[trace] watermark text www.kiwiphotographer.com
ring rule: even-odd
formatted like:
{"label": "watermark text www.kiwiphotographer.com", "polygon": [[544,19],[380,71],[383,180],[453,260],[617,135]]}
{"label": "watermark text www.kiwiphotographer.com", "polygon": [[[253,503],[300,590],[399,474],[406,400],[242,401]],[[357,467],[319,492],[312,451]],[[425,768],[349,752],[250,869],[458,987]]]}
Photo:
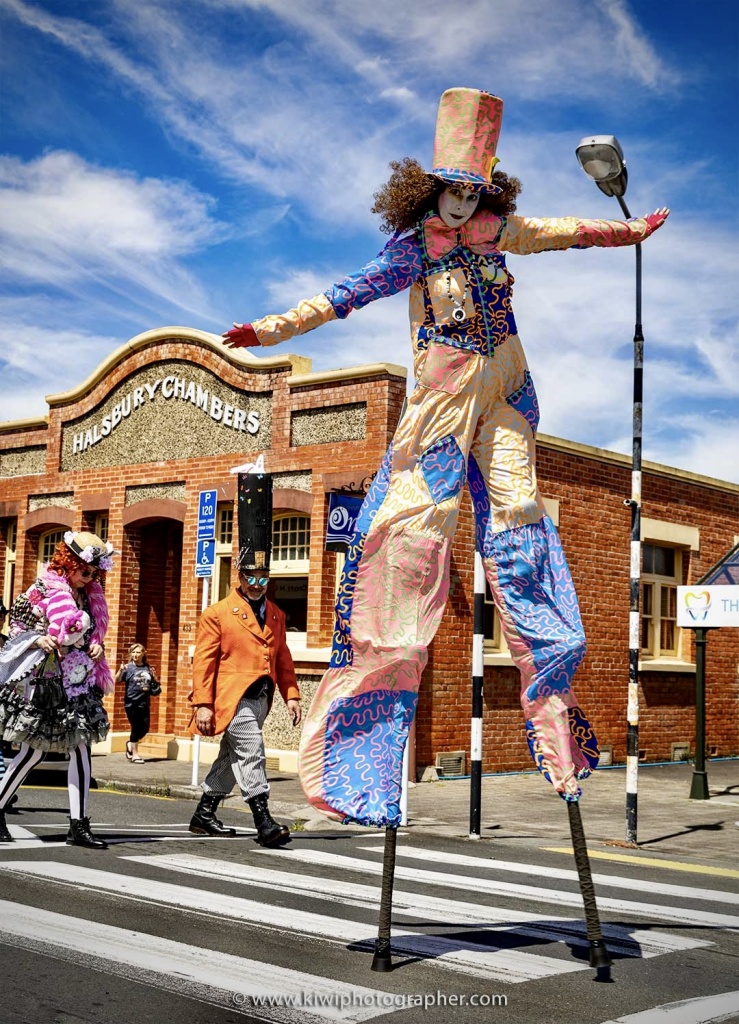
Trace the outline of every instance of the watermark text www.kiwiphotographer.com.
{"label": "watermark text www.kiwiphotographer.com", "polygon": [[434,993],[393,993],[373,992],[323,993],[306,991],[287,995],[250,995],[236,992],[231,996],[234,1005],[255,1008],[312,1008],[329,1007],[342,1010],[353,1008],[367,1008],[404,1009],[418,1006],[426,1009],[442,1007],[474,1007],[483,1008],[507,1006],[507,996],[500,994],[476,993],[445,993],[438,990]]}

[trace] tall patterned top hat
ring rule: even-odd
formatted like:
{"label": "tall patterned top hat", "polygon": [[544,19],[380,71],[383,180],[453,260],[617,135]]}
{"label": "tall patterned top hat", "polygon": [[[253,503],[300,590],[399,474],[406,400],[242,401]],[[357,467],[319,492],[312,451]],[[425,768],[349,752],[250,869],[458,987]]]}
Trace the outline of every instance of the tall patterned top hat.
{"label": "tall patterned top hat", "polygon": [[490,182],[494,167],[499,161],[495,154],[502,123],[503,100],[487,92],[466,88],[453,88],[444,92],[439,103],[435,136],[432,174],[450,184],[460,184],[479,192],[498,194],[503,190]]}
{"label": "tall patterned top hat", "polygon": [[238,473],[238,522],[239,552],[237,566],[238,571],[261,570],[268,571],[270,566],[272,523],[272,475],[265,473]]}

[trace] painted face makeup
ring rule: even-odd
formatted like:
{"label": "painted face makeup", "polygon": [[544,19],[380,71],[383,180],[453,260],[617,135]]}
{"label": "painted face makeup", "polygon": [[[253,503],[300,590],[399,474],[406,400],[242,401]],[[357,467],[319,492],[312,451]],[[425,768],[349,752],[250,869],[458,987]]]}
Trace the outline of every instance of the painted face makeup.
{"label": "painted face makeup", "polygon": [[438,200],[438,211],[442,220],[447,227],[460,227],[467,222],[477,208],[479,201],[479,194],[467,189],[457,186],[450,186],[441,193]]}

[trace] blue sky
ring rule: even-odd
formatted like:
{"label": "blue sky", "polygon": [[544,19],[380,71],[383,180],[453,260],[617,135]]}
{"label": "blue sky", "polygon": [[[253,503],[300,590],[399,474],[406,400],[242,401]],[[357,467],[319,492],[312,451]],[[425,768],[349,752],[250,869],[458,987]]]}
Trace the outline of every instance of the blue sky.
{"label": "blue sky", "polygon": [[[459,85],[488,89],[505,99],[499,167],[522,178],[519,213],[534,216],[620,217],[617,201],[603,196],[576,165],[575,145],[585,134],[613,133],[624,147],[629,173],[628,206],[636,217],[666,204],[673,212],[664,228],[644,244],[645,459],[739,482],[739,378],[737,298],[739,5],[730,0],[472,0],[465,4],[439,0],[196,0],[0,0],[2,75],[0,158],[0,227],[3,267],[0,285],[0,420],[45,415],[44,396],[80,383],[102,359],[139,332],[166,325],[184,325],[219,333],[232,323],[287,309],[372,258],[385,241],[370,210],[373,192],[387,177],[389,161],[409,154],[430,168],[436,107],[442,90]],[[635,320],[633,248],[509,257],[519,329],[540,396],[542,432],[626,453],[631,451],[632,341]],[[405,296],[395,296],[287,345],[322,369],[384,360],[411,365]]]}

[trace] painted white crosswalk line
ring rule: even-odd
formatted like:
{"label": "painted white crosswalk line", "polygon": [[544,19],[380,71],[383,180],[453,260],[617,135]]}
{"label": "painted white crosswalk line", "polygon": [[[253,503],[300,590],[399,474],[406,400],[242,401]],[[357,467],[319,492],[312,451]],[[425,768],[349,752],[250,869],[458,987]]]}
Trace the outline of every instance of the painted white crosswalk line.
{"label": "painted white crosswalk line", "polygon": [[[202,841],[203,837],[181,829],[177,831],[169,827],[159,830],[146,826],[130,827],[106,826],[94,823],[94,831],[112,847],[131,844],[174,842],[195,842]],[[9,829],[16,842],[0,845],[0,854],[23,850],[53,849],[66,846],[66,833],[69,827],[68,818],[66,822],[53,824],[43,823],[35,824],[33,828],[59,832],[63,831],[65,838],[56,840],[47,838],[47,833],[40,834],[10,823]],[[238,832],[238,837],[247,838],[256,835],[256,829],[245,829]],[[210,837],[208,843],[218,839],[233,842],[233,837]],[[107,833],[105,828],[114,830],[113,836]]]}
{"label": "painted white crosswalk line", "polygon": [[[511,897],[519,897],[538,902],[554,903],[582,907],[582,896],[578,893],[469,876],[396,865],[394,878],[414,881],[424,884]],[[681,907],[622,900],[598,896],[598,909],[659,919],[698,927],[739,928],[739,916],[716,913]],[[328,853],[311,849],[282,849],[280,856],[286,863],[288,859],[314,865],[340,866],[348,870],[376,875],[383,873],[381,860],[374,861]],[[259,851],[259,856],[270,856],[273,852],[265,849]]]}
{"label": "painted white crosswalk line", "polygon": [[736,1018],[739,1013],[739,990],[721,994],[696,998],[665,1004],[639,1012],[603,1022],[603,1024],[714,1024]]}
{"label": "painted white crosswalk line", "polygon": [[[114,893],[118,896],[214,916],[246,921],[256,926],[277,930],[282,934],[297,932],[335,943],[374,946],[377,925],[349,921],[287,907],[270,905],[208,890],[198,889],[70,864],[44,861],[14,861],[0,864],[0,871],[30,875],[82,888]],[[556,957],[499,948],[491,944],[468,942],[456,936],[426,935],[413,930],[393,929],[393,947],[395,951],[433,960],[435,966],[473,976],[516,983],[589,969],[586,964]]]}
{"label": "painted white crosswalk line", "polygon": [[[411,917],[464,926],[504,932],[511,936],[534,938],[541,942],[558,942],[588,946],[584,921],[522,911],[496,908],[424,894],[406,892],[395,888],[393,894],[393,918]],[[335,879],[260,868],[256,874],[252,866],[185,854],[126,856],[126,860],[202,878],[208,877],[228,880],[231,884],[296,894],[375,910],[380,903],[380,887]],[[649,930],[630,929],[617,925],[603,925],[603,932],[612,955],[650,957],[712,944],[711,942]]]}
{"label": "painted white crosswalk line", "polygon": [[[134,931],[0,900],[0,915],[3,936],[14,945],[121,976],[254,1017],[283,1024],[324,1024],[328,1020],[353,1024],[401,1009],[397,995],[313,975]],[[257,1008],[251,1000],[273,998],[279,992],[285,1006]]]}
{"label": "painted white crosswalk line", "polygon": [[[29,840],[37,838],[35,834],[29,830],[12,822],[8,822],[6,817],[7,827],[14,839],[19,840]],[[69,823],[67,822],[66,828],[69,829]]]}
{"label": "painted white crosswalk line", "polygon": [[[608,874],[592,873],[594,883],[615,888],[624,888],[633,891],[642,891],[684,899],[690,899],[739,905],[739,893],[664,883]],[[578,873],[574,870],[470,856],[444,853],[444,863],[471,868],[476,871],[483,869],[538,876],[541,880],[556,879],[578,882]],[[423,850],[406,848],[397,851],[397,857],[406,859],[439,862],[435,855]],[[374,846],[358,846],[354,849],[376,852]]]}

